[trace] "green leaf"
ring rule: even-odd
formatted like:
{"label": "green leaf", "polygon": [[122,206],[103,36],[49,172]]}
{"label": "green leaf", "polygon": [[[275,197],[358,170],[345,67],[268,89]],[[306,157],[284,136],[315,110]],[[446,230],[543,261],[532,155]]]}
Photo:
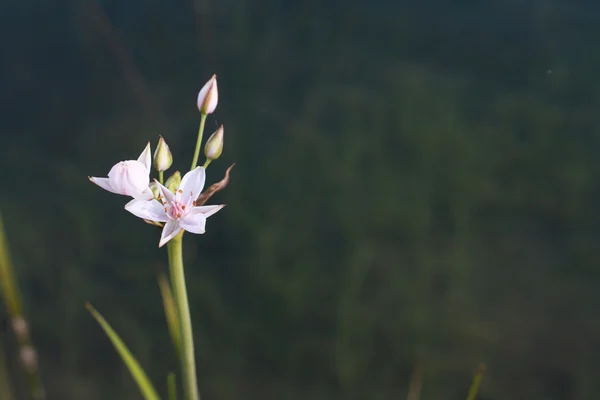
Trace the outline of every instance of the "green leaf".
{"label": "green leaf", "polygon": [[129,370],[146,400],[161,400],[145,372],[144,371],[115,331],[112,328],[100,314],[88,303],[86,307],[101,326],[111,341]]}

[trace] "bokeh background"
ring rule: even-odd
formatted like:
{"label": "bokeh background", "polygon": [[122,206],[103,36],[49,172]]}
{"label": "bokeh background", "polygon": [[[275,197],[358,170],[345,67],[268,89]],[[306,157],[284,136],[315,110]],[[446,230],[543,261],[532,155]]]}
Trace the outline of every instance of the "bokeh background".
{"label": "bokeh background", "polygon": [[[83,306],[91,301],[122,336],[164,394],[166,373],[177,368],[163,314],[156,274],[166,268],[166,251],[157,248],[159,231],[122,210],[125,200],[88,183],[87,175],[104,176],[116,161],[138,157],[146,142],[164,136],[175,156],[174,169],[186,170],[192,156],[199,119],[195,96],[213,72],[219,77],[220,104],[207,123],[207,134],[225,124],[224,155],[208,169],[208,183],[217,182],[229,164],[236,162],[229,187],[211,199],[229,206],[209,220],[205,236],[185,235],[184,249],[201,390],[204,399],[405,399],[412,379],[422,381],[422,399],[464,399],[478,364],[487,365],[479,399],[596,399],[599,393],[600,333],[600,115],[600,4],[592,1],[542,0],[435,1],[129,0],[5,0],[0,5],[1,176],[0,207],[49,399],[139,399],[138,390],[106,337]],[[0,332],[23,400],[12,332],[6,323]]]}

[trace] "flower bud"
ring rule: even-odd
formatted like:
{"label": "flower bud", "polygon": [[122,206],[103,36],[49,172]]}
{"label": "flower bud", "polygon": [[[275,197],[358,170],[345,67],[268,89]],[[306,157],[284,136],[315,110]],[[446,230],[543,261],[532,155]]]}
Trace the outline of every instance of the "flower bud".
{"label": "flower bud", "polygon": [[154,154],[154,166],[157,171],[162,172],[166,170],[171,166],[173,161],[171,151],[170,153],[169,147],[161,136],[160,138]]}
{"label": "flower bud", "polygon": [[199,110],[202,114],[209,114],[213,113],[217,106],[218,102],[218,91],[217,84],[216,75],[213,75],[210,79],[202,88],[199,93],[197,101],[197,105]]}
{"label": "flower bud", "polygon": [[175,193],[179,187],[181,182],[181,175],[179,171],[177,171],[167,179],[164,186],[168,188],[171,192]]}
{"label": "flower bud", "polygon": [[221,125],[209,138],[206,143],[204,149],[207,159],[214,160],[218,159],[221,154],[223,149],[224,133],[223,125]]}

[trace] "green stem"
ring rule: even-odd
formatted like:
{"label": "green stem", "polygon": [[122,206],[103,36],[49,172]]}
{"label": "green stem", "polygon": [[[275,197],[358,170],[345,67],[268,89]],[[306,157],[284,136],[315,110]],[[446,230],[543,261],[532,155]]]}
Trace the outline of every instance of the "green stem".
{"label": "green stem", "polygon": [[203,113],[201,115],[200,125],[199,128],[197,141],[193,158],[190,170],[194,170],[196,168],[200,151],[202,140],[204,129],[206,119],[207,115]]}
{"label": "green stem", "polygon": [[168,375],[167,380],[168,400],[177,400],[176,376],[174,372],[170,372]]}
{"label": "green stem", "polygon": [[163,171],[159,171],[159,182],[162,184],[164,184],[163,177],[164,179],[164,173]]}
{"label": "green stem", "polygon": [[478,369],[474,376],[467,398],[467,400],[475,400],[477,396],[485,368],[485,365],[481,364],[480,364]]}
{"label": "green stem", "polygon": [[199,400],[199,396],[197,383],[195,361],[192,327],[186,288],[183,262],[182,251],[182,241],[183,231],[168,242],[168,254],[171,276],[171,282],[176,305],[178,311],[181,337],[181,373],[183,382],[184,400]]}
{"label": "green stem", "polygon": [[212,160],[207,158],[203,166],[206,169],[211,162]]}
{"label": "green stem", "polygon": [[21,363],[26,375],[27,383],[30,393],[30,397],[35,400],[43,400],[46,398],[38,367],[36,352],[31,339],[26,318],[21,307],[21,300],[14,271],[9,252],[8,245],[1,218],[0,219],[0,300],[4,300],[18,345],[21,356]]}

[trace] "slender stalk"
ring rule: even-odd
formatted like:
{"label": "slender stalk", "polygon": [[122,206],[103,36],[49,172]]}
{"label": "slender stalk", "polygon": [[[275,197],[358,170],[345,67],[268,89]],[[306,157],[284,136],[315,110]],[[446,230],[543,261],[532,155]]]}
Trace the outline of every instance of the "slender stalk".
{"label": "slender stalk", "polygon": [[164,184],[163,177],[164,179],[164,173],[163,171],[159,171],[159,182],[162,184]]}
{"label": "slender stalk", "polygon": [[174,372],[170,372],[167,377],[167,382],[168,400],[177,400],[176,376]]}
{"label": "slender stalk", "polygon": [[203,113],[201,115],[200,125],[199,128],[197,141],[193,158],[190,171],[196,168],[200,151],[203,135],[205,123],[207,115]]}
{"label": "slender stalk", "polygon": [[19,348],[20,361],[26,375],[28,388],[30,393],[30,397],[35,400],[43,400],[46,398],[44,389],[38,368],[37,355],[36,351],[31,340],[27,321],[22,309],[20,296],[9,252],[8,245],[1,218],[0,219],[0,297],[6,305],[12,326]]}
{"label": "slender stalk", "polygon": [[211,162],[212,160],[208,158],[207,158],[203,166],[206,169]]}
{"label": "slender stalk", "polygon": [[477,396],[481,382],[485,370],[485,366],[483,363],[479,365],[478,369],[475,374],[467,397],[467,400],[475,400]]}
{"label": "slender stalk", "polygon": [[187,295],[182,254],[182,241],[183,231],[168,242],[168,254],[171,276],[171,282],[176,305],[178,312],[181,336],[181,372],[183,384],[184,400],[199,400],[199,396],[196,373],[194,347],[191,320]]}

